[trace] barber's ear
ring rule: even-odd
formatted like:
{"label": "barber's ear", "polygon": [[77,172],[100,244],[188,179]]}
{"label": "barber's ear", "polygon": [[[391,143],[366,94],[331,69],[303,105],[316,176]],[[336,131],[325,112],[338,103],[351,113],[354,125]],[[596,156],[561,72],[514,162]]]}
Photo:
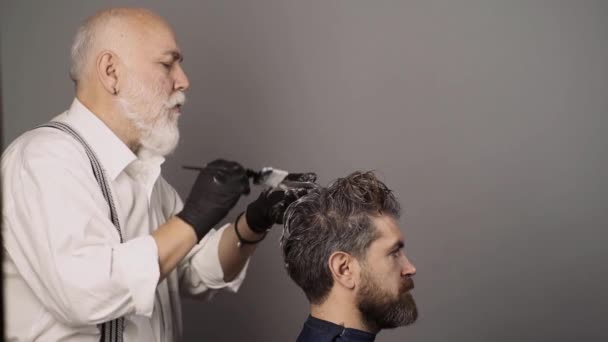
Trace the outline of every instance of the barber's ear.
{"label": "barber's ear", "polygon": [[109,93],[113,95],[117,95],[119,90],[118,87],[118,58],[113,52],[109,51],[103,51],[97,59],[96,64],[96,73],[102,85]]}
{"label": "barber's ear", "polygon": [[359,270],[359,266],[357,261],[354,257],[347,253],[338,251],[331,254],[328,261],[329,268],[335,282],[349,289],[354,289],[357,282]]}

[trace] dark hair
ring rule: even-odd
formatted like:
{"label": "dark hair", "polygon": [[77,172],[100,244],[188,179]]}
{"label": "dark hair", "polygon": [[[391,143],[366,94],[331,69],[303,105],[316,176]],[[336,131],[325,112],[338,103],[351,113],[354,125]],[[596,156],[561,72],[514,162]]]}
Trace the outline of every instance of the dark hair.
{"label": "dark hair", "polygon": [[333,285],[333,279],[329,269],[328,262],[330,255],[337,251],[346,252],[363,261],[368,247],[378,236],[371,217],[383,214],[398,218],[400,213],[400,205],[390,189],[382,182],[378,180],[373,172],[355,172],[344,178],[339,178],[327,187],[316,188],[290,205],[286,211],[283,236],[281,238],[281,245],[288,274],[303,290],[311,303],[320,303],[324,301]]}

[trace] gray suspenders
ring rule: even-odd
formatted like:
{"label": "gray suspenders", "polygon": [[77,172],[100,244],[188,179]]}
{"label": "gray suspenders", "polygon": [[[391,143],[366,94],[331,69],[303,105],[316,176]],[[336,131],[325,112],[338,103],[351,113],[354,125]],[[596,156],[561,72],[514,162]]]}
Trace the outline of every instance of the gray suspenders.
{"label": "gray suspenders", "polygon": [[[82,137],[73,129],[69,125],[56,121],[52,121],[38,127],[46,127],[58,129],[70,135],[83,146],[91,164],[94,175],[107,202],[110,210],[110,217],[119,235],[121,244],[123,241],[122,234],[117,214],[116,209],[108,182],[106,178],[104,170],[94,152]],[[101,342],[123,342],[124,318],[121,317],[112,321],[99,324],[99,328],[101,333]]]}

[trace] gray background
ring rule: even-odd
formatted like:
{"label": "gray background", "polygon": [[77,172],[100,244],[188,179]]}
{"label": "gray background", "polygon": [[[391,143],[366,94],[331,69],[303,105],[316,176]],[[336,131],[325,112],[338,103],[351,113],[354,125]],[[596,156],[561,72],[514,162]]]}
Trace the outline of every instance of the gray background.
{"label": "gray background", "polygon": [[[217,157],[231,158],[251,167],[272,166],[293,170],[316,170],[322,184],[358,169],[375,169],[398,195],[405,210],[402,226],[406,237],[406,251],[418,268],[414,293],[422,315],[414,326],[380,333],[377,341],[607,341],[608,302],[604,283],[608,278],[607,188],[608,68],[608,3],[604,1],[494,1],[482,0],[358,1],[354,0],[160,1],[2,1],[1,16],[2,85],[4,104],[3,140],[5,144],[27,129],[44,122],[68,107],[74,94],[68,76],[68,49],[79,21],[102,6],[122,4],[145,6],[158,11],[174,26],[186,57],[185,66],[192,84],[181,125],[183,136],[180,148],[166,163],[165,176],[185,197],[195,174],[179,169],[182,164],[203,163]],[[186,341],[293,341],[308,311],[305,298],[283,271],[278,245],[280,231],[277,227],[256,253],[239,295],[219,295],[210,303],[184,302]],[[240,201],[241,209],[252,197]]]}

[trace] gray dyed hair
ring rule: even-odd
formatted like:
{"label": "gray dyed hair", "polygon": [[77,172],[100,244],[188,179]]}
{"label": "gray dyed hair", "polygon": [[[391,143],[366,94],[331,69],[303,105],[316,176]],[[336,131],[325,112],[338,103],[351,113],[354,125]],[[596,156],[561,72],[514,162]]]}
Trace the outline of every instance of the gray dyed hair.
{"label": "gray dyed hair", "polygon": [[400,206],[392,191],[371,172],[355,172],[346,177],[338,179],[325,188],[321,187],[313,190],[290,205],[286,211],[284,229],[281,239],[281,245],[288,274],[304,292],[311,303],[319,304],[325,300],[333,285],[333,280],[328,264],[331,254],[338,251],[344,252],[364,261],[367,249],[374,240],[379,237],[371,218],[380,215],[389,215],[397,219],[400,214]]}

